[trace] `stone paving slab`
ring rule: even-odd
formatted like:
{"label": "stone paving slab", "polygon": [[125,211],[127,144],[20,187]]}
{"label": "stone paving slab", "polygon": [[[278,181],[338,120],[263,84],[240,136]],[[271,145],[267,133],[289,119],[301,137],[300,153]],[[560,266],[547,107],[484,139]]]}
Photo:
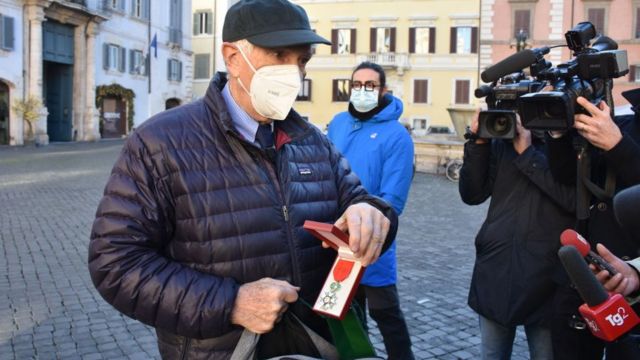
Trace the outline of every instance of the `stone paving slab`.
{"label": "stone paving slab", "polygon": [[[0,359],[148,359],[159,358],[153,329],[120,314],[104,301],[94,289],[87,270],[87,245],[91,224],[108,175],[122,145],[122,141],[104,141],[95,143],[52,144],[46,147],[0,147],[0,296]],[[450,182],[443,177],[418,173],[414,179],[408,204],[402,216],[398,238],[399,284],[401,302],[411,333],[417,359],[479,359],[479,341],[477,315],[465,304],[474,258],[473,239],[485,215],[486,205],[471,207],[460,202],[455,183]],[[518,331],[514,348],[514,360],[529,358],[523,331]],[[373,325],[371,331],[374,347],[384,356],[384,349],[378,329]]]}

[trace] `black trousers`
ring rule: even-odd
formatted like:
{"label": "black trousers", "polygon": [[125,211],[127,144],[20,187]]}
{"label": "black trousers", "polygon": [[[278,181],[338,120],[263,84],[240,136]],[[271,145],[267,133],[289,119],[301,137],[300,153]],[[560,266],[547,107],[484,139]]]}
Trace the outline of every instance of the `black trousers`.
{"label": "black trousers", "polygon": [[361,317],[365,330],[368,330],[366,316],[364,313],[365,306],[369,309],[369,314],[376,323],[382,335],[388,357],[391,360],[413,360],[414,356],[411,349],[411,341],[406,323],[402,312],[399,305],[399,299],[396,286],[394,285],[382,287],[372,287],[364,285],[360,285],[356,294],[356,300],[362,312]]}
{"label": "black trousers", "polygon": [[579,315],[578,308],[583,302],[577,292],[568,286],[558,286],[553,302],[554,312],[552,323],[552,339],[554,359],[559,360],[601,360],[606,352],[606,360],[640,360],[640,343],[636,335],[624,336],[613,342],[608,343],[592,335]]}

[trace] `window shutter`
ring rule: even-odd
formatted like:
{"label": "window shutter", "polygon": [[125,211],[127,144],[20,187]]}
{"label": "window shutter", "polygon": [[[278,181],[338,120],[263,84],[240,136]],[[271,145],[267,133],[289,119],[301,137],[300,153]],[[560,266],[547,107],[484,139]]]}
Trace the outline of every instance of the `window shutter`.
{"label": "window shutter", "polygon": [[640,38],[640,8],[639,6],[636,10],[635,21],[636,21],[635,34],[635,38]]}
{"label": "window shutter", "polygon": [[144,74],[145,76],[149,76],[150,72],[150,52],[148,52],[144,59],[145,64],[144,69]]}
{"label": "window shutter", "polygon": [[182,79],[182,63],[180,60],[178,63],[178,81],[181,81]]}
{"label": "window shutter", "polygon": [[429,53],[435,53],[436,39],[436,29],[435,27],[431,27],[430,29],[429,27]]}
{"label": "window shutter", "polygon": [[332,79],[332,101],[335,102],[337,101],[338,93],[338,80],[334,79],[333,81]]}
{"label": "window shutter", "polygon": [[409,27],[409,53],[413,54],[414,52],[415,54],[415,43],[416,29],[415,27],[411,27],[410,29]]}
{"label": "window shutter", "polygon": [[206,25],[206,29],[205,29],[207,34],[213,34],[212,28],[213,20],[213,13],[210,11],[206,13],[206,18],[207,20]]}
{"label": "window shutter", "polygon": [[118,68],[119,71],[124,73],[126,68],[126,49],[122,47],[120,49],[119,47],[120,55],[120,62]]}
{"label": "window shutter", "polygon": [[195,35],[199,35],[200,33],[200,28],[201,26],[200,21],[201,17],[199,12],[197,12],[193,14],[193,34]]}
{"label": "window shutter", "polygon": [[377,49],[376,50],[377,36],[377,28],[371,28],[370,31],[370,51],[371,53],[375,53]]}
{"label": "window shutter", "polygon": [[310,79],[306,79],[307,83],[308,81],[308,86],[307,88],[308,92],[307,97],[308,95],[308,99],[306,100],[311,101],[312,99],[312,80]]}
{"label": "window shutter", "polygon": [[135,16],[136,4],[137,1],[143,1],[141,0],[131,0],[130,3],[130,10],[129,14],[133,16]]}
{"label": "window shutter", "polygon": [[129,53],[129,71],[132,75],[133,74],[135,70],[134,67],[134,50],[130,50]]}
{"label": "window shutter", "polygon": [[451,54],[455,54],[456,53],[457,43],[457,28],[455,27],[451,27],[450,30],[450,52]]}
{"label": "window shutter", "polygon": [[396,48],[396,28],[394,27],[392,28],[390,28],[390,52],[393,53],[395,52]]}
{"label": "window shutter", "polygon": [[12,17],[2,16],[3,20],[3,35],[4,39],[3,40],[2,47],[7,50],[14,50],[14,18]]}
{"label": "window shutter", "polygon": [[142,17],[145,19],[149,20],[150,18],[150,7],[149,0],[142,0]]}
{"label": "window shutter", "polygon": [[604,24],[604,17],[605,9],[601,8],[590,8],[592,9],[588,9],[588,21],[592,22],[595,27],[596,33],[599,34],[603,34],[605,33]]}
{"label": "window shutter", "polygon": [[108,68],[109,70],[109,45],[106,43],[104,43],[103,46],[103,69],[107,70]]}
{"label": "window shutter", "polygon": [[428,80],[414,80],[414,91],[413,102],[416,103],[427,103],[428,95]]}
{"label": "window shutter", "polygon": [[338,29],[332,29],[331,32],[331,53],[333,54],[337,54],[338,46]]}
{"label": "window shutter", "polygon": [[516,10],[514,13],[514,37],[518,34],[520,30],[524,30],[527,33],[528,37],[531,37],[530,30],[529,25],[530,27],[530,10]]}
{"label": "window shutter", "polygon": [[629,66],[629,82],[635,82],[635,79],[636,65],[633,65]]}
{"label": "window shutter", "polygon": [[168,59],[167,62],[167,79],[170,80],[171,80],[171,61],[172,63],[171,59]]}
{"label": "window shutter", "polygon": [[117,5],[119,10],[124,12],[125,10],[125,0],[118,0],[118,4]]}
{"label": "window shutter", "polygon": [[476,27],[472,27],[471,30],[471,53],[475,53],[474,54],[478,52],[478,28]]}
{"label": "window shutter", "polygon": [[350,30],[350,34],[351,46],[350,53],[355,54],[356,52],[356,29],[352,29]]}

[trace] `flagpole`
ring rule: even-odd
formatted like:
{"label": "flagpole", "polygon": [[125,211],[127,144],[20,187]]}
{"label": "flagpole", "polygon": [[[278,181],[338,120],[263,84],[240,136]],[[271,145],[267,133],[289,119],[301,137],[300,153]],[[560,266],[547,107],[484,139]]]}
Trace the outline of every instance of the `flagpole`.
{"label": "flagpole", "polygon": [[149,43],[147,54],[147,66],[148,88],[148,94],[152,93],[151,92],[151,55],[150,57],[151,49],[151,17],[152,19],[151,5],[152,1],[148,1],[148,25],[147,30],[148,34],[148,45]]}

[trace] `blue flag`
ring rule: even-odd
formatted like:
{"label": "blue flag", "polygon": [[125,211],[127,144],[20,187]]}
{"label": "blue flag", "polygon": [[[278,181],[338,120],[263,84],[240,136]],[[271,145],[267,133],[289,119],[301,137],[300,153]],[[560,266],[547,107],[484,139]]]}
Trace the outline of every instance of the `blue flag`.
{"label": "blue flag", "polygon": [[157,33],[155,33],[150,45],[151,48],[154,48],[154,57],[157,58]]}

